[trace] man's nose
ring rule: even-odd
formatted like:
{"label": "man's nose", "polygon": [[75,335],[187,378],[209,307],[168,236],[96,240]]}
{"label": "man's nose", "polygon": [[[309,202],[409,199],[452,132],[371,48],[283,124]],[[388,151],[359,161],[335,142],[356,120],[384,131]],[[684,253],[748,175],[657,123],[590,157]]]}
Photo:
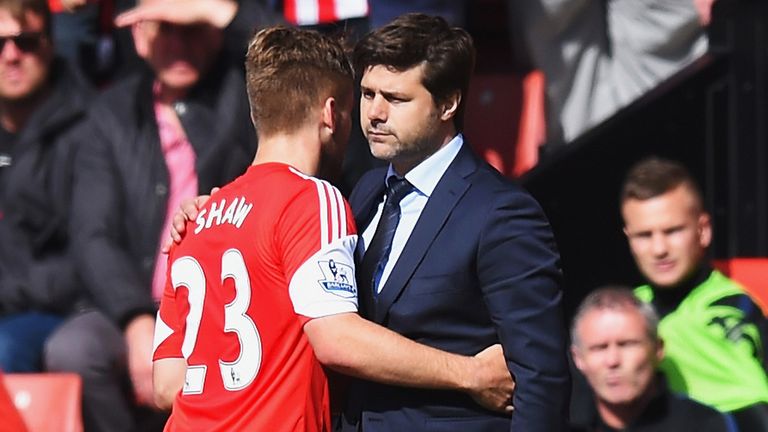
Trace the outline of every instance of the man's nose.
{"label": "man's nose", "polygon": [[654,234],[651,239],[651,245],[653,254],[658,257],[666,255],[668,250],[667,242],[666,237],[662,234]]}
{"label": "man's nose", "polygon": [[368,105],[366,114],[368,118],[371,122],[385,122],[387,118],[387,111],[386,102],[381,96],[377,95],[370,100]]}
{"label": "man's nose", "polygon": [[621,363],[621,353],[619,348],[614,346],[615,347],[610,347],[606,350],[605,355],[605,360],[606,366],[613,368],[619,366]]}
{"label": "man's nose", "polygon": [[22,52],[13,40],[9,39],[2,39],[2,45],[0,48],[0,56],[5,59],[15,59],[19,57]]}

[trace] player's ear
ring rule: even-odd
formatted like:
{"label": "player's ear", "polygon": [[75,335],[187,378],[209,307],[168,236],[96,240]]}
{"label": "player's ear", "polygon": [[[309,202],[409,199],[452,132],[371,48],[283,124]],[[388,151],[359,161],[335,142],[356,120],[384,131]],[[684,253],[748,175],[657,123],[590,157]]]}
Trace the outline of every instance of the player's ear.
{"label": "player's ear", "polygon": [[325,99],[322,110],[321,120],[323,127],[328,129],[331,134],[335,131],[336,127],[336,111],[339,109],[337,101],[333,97],[329,97]]}

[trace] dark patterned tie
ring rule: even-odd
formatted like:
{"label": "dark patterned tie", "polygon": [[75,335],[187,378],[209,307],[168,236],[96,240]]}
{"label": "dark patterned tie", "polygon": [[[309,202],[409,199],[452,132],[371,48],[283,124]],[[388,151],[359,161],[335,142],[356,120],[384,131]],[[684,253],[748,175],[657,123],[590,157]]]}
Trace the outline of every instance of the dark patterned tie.
{"label": "dark patterned tie", "polygon": [[395,231],[400,218],[400,201],[415,188],[404,178],[398,178],[392,175],[388,180],[388,187],[386,193],[386,200],[377,226],[373,237],[358,268],[358,284],[362,299],[370,301],[364,301],[367,310],[363,313],[372,318],[374,301],[377,294],[377,286],[389,256]]}

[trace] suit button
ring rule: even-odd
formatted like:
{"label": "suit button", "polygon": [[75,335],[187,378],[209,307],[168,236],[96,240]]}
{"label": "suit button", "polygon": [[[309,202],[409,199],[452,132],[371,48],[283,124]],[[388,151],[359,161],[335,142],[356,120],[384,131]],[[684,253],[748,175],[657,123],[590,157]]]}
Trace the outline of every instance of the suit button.
{"label": "suit button", "polygon": [[157,196],[164,196],[167,194],[168,190],[167,186],[165,184],[159,183],[155,185],[155,192]]}
{"label": "suit button", "polygon": [[183,102],[178,102],[174,103],[173,107],[178,116],[183,116],[185,115],[187,111],[187,107],[185,103]]}
{"label": "suit button", "polygon": [[153,268],[154,264],[154,257],[144,257],[142,261],[143,266],[145,269],[149,269]]}

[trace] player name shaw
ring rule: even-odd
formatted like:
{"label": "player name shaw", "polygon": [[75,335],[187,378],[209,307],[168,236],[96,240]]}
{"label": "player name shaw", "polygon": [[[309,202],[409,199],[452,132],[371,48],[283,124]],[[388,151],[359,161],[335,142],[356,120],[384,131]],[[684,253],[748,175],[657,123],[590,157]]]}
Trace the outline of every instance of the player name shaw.
{"label": "player name shaw", "polygon": [[239,197],[227,205],[227,199],[222,199],[217,202],[212,203],[210,209],[204,209],[200,211],[195,221],[197,225],[193,233],[197,234],[205,229],[227,223],[234,225],[239,229],[246,217],[253,207],[253,203],[247,203],[244,197]]}

